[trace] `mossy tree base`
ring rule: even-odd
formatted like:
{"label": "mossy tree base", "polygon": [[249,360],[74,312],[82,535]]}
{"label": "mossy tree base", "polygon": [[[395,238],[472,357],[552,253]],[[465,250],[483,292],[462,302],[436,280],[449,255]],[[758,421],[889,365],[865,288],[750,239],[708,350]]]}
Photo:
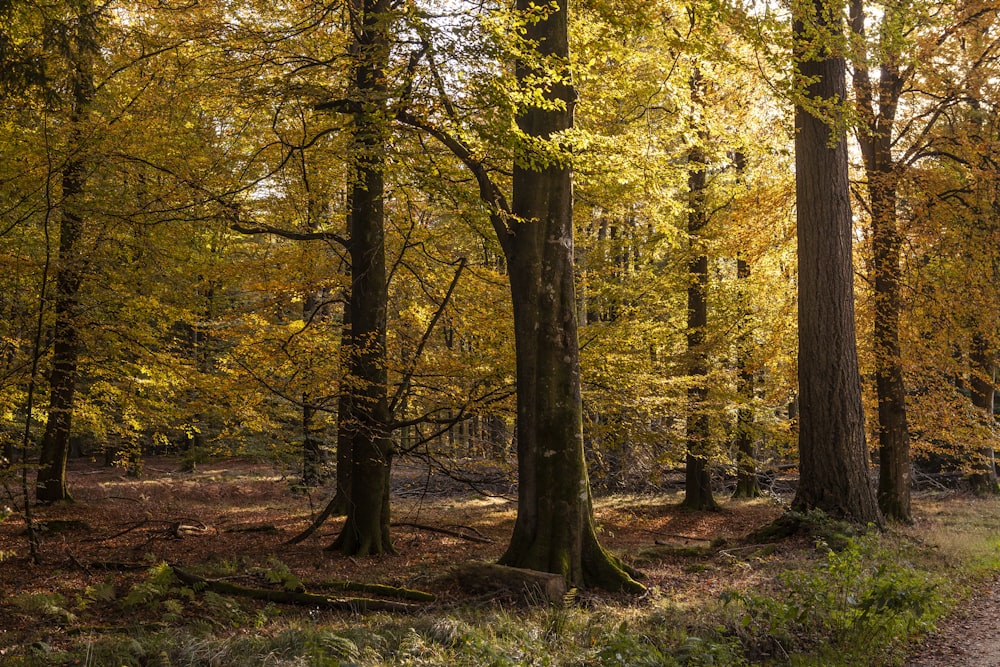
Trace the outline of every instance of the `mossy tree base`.
{"label": "mossy tree base", "polygon": [[757,479],[756,474],[751,475],[740,475],[737,480],[737,484],[732,496],[733,499],[754,499],[762,497],[764,495]]}

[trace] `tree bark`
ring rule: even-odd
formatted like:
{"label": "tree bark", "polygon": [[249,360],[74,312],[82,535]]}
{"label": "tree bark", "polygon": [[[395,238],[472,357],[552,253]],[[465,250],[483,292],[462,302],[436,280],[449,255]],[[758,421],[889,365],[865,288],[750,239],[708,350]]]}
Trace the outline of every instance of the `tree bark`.
{"label": "tree bark", "polygon": [[[898,168],[891,153],[897,107],[903,82],[891,54],[886,54],[885,62],[881,65],[878,86],[878,111],[875,110],[875,92],[866,63],[857,63],[854,68],[855,99],[861,122],[858,139],[864,161],[872,225],[872,280],[874,287],[874,318],[873,347],[875,359],[878,415],[879,460],[878,503],[886,518],[906,523],[911,522],[911,504],[910,447],[906,411],[906,397],[899,337],[900,299],[900,239],[897,208]],[[852,0],[852,31],[859,36],[864,36],[864,0]]]}
{"label": "tree bark", "polygon": [[[740,406],[738,410],[735,442],[736,452],[737,483],[733,494],[733,498],[756,498],[762,495],[757,475],[756,451],[754,433],[754,412],[752,407],[754,396],[754,375],[750,367],[750,315],[745,296],[741,300],[741,320],[736,363],[737,367],[737,388],[740,399]],[[746,281],[750,275],[750,267],[745,259],[737,258],[737,281]]]}
{"label": "tree bark", "polygon": [[79,295],[84,271],[81,244],[85,226],[82,208],[86,184],[86,151],[83,127],[94,94],[93,71],[93,53],[95,45],[93,8],[88,3],[80,11],[73,40],[70,123],[72,128],[68,148],[68,157],[63,169],[60,230],[55,294],[52,365],[49,378],[50,394],[48,416],[41,444],[36,486],[36,499],[43,503],[71,500],[66,479],[66,469],[72,423],[80,346],[79,327]]}
{"label": "tree bark", "polygon": [[[514,315],[517,379],[518,512],[512,537],[501,564],[559,574],[574,585],[636,591],[643,590],[618,560],[605,551],[597,539],[587,469],[584,458],[577,313],[574,283],[572,196],[572,172],[566,155],[553,155],[555,148],[551,145],[518,156],[514,166],[511,228],[500,236],[508,262]],[[535,45],[540,55],[560,63],[562,79],[546,95],[559,103],[555,109],[526,108],[518,114],[518,127],[528,138],[549,143],[559,140],[552,135],[571,128],[575,93],[564,65],[568,64],[567,2],[559,0],[537,20],[527,21],[525,38]],[[539,14],[532,0],[516,0],[517,11]],[[517,62],[517,77],[523,86],[532,72],[524,62]]]}
{"label": "tree bark", "polygon": [[[708,260],[700,235],[708,220],[705,207],[706,185],[706,160],[700,144],[690,150],[688,162],[688,232],[690,240],[689,280],[687,304],[687,347],[689,376],[686,457],[685,496],[681,506],[696,510],[717,510],[718,506],[712,493],[709,463],[710,443],[710,422],[707,410],[708,388],[707,384],[708,362],[705,344],[708,313],[707,295],[708,277]],[[701,74],[696,67],[691,77],[690,83],[692,100],[695,105],[701,105]],[[706,138],[706,133],[701,129],[697,133],[699,143]]]}
{"label": "tree bark", "polygon": [[[994,410],[996,368],[991,347],[986,337],[978,333],[974,335],[969,355],[970,369],[970,386],[973,405],[982,413],[981,417],[990,429],[994,428],[995,419]],[[995,452],[992,446],[979,447],[975,456],[973,467],[975,471],[969,478],[973,491],[979,495],[991,495],[1000,493],[995,458]]]}
{"label": "tree bark", "polygon": [[319,486],[325,477],[325,456],[322,449],[322,440],[317,436],[314,423],[316,408],[310,404],[311,396],[309,392],[303,392],[302,401],[302,424],[303,450],[303,463],[302,480],[304,485],[310,487]]}
{"label": "tree bark", "polygon": [[356,59],[353,86],[361,110],[354,114],[355,165],[350,197],[350,249],[352,280],[350,300],[351,330],[349,350],[349,380],[352,384],[350,419],[352,459],[351,470],[351,493],[344,528],[330,548],[349,555],[366,555],[394,551],[390,540],[389,482],[393,444],[390,437],[387,389],[386,343],[387,282],[384,246],[384,185],[385,149],[387,141],[386,76],[390,48],[389,31],[390,0],[353,0],[350,6]]}
{"label": "tree bark", "polygon": [[[352,390],[344,383],[339,390],[337,418],[336,484],[335,496],[331,501],[330,512],[337,516],[346,515],[351,495],[351,482],[353,454],[352,447]],[[343,353],[350,349],[351,323],[349,297],[343,306],[341,347],[343,351],[342,356],[345,367],[349,367],[349,362]]]}
{"label": "tree bark", "polygon": [[[809,82],[804,91],[807,100],[795,106],[795,135],[799,296],[798,324],[799,332],[798,380],[800,405],[799,424],[800,483],[792,507],[803,510],[816,508],[859,524],[883,524],[869,477],[854,324],[852,246],[852,227],[845,133],[837,107],[846,101],[845,59],[832,51],[843,40],[837,6],[822,0],[815,0],[797,9],[793,27],[796,66],[800,77]],[[819,117],[820,110],[834,118]]]}

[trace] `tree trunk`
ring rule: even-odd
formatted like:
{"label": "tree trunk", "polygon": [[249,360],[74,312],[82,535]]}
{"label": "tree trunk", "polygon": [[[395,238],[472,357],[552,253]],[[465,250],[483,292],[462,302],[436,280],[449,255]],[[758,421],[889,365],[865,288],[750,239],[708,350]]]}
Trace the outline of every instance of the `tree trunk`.
{"label": "tree trunk", "polygon": [[[346,515],[351,496],[351,482],[353,454],[352,445],[352,430],[353,418],[351,413],[352,391],[347,382],[343,382],[339,390],[337,418],[336,484],[335,496],[331,501],[330,511],[333,515],[340,516]],[[351,327],[350,302],[349,297],[343,306],[341,347],[344,368],[349,368],[350,364],[346,351],[350,348]]]}
{"label": "tree trunk", "polygon": [[[690,150],[688,165],[689,206],[688,225],[690,248],[687,323],[687,342],[689,386],[688,391],[687,442],[684,508],[698,510],[717,510],[718,506],[713,496],[709,466],[710,444],[710,422],[707,410],[708,388],[707,384],[708,362],[705,344],[708,309],[707,305],[708,261],[700,235],[707,222],[705,203],[706,191],[706,160],[700,144]],[[701,101],[701,74],[696,68],[691,77],[690,84],[693,104],[699,105]],[[698,130],[698,142],[706,138],[705,130]]]}
{"label": "tree trunk", "polygon": [[[302,480],[304,485],[308,487],[316,487],[323,483],[326,477],[326,458],[323,448],[323,442],[315,426],[315,419],[318,407],[312,403],[312,394],[306,390],[302,394],[301,414],[303,465]],[[303,321],[307,322],[317,319],[319,309],[324,308],[322,301],[322,293],[313,292],[306,293],[303,303]]]}
{"label": "tree trunk", "polygon": [[[878,416],[879,458],[878,505],[888,519],[906,523],[911,520],[911,488],[909,441],[903,373],[899,337],[900,299],[900,236],[898,230],[897,199],[898,173],[892,154],[892,145],[896,112],[903,82],[897,66],[891,60],[891,54],[885,54],[887,60],[881,67],[878,85],[878,110],[876,114],[873,84],[867,66],[862,62],[854,66],[856,104],[862,124],[858,139],[864,161],[872,223],[872,274],[874,289],[874,347]],[[864,35],[864,0],[852,0],[852,29],[859,37]]]}
{"label": "tree trunk", "polygon": [[353,0],[351,6],[352,28],[356,37],[355,49],[356,59],[353,87],[362,110],[354,114],[354,131],[356,160],[350,198],[350,249],[352,280],[350,301],[351,319],[350,345],[348,351],[350,380],[352,384],[351,414],[352,484],[345,525],[331,548],[349,555],[364,555],[394,551],[390,541],[389,482],[393,446],[389,431],[389,414],[387,392],[386,341],[387,283],[384,247],[384,183],[385,149],[387,141],[386,76],[389,54],[389,0]]}
{"label": "tree trunk", "polygon": [[70,120],[72,126],[67,160],[62,173],[62,197],[56,285],[52,364],[49,378],[50,398],[47,422],[42,439],[36,483],[36,497],[39,502],[48,503],[70,499],[66,478],[66,468],[72,422],[80,343],[78,326],[79,310],[79,292],[83,277],[83,259],[80,245],[84,229],[82,206],[86,184],[86,172],[83,124],[94,93],[92,63],[94,44],[92,7],[85,6],[80,13],[74,41],[75,52],[72,57],[72,106]]}
{"label": "tree trunk", "polygon": [[303,392],[302,403],[303,470],[302,476],[303,484],[309,487],[319,486],[325,477],[325,458],[322,448],[322,440],[316,436],[314,422],[316,408],[310,404],[310,396],[309,392]]}
{"label": "tree trunk", "polygon": [[[793,29],[797,70],[809,84],[805,91],[812,109],[797,104],[795,112],[795,135],[799,296],[798,320],[799,340],[798,370],[800,411],[799,428],[800,483],[792,506],[799,510],[818,509],[859,524],[883,523],[869,477],[856,346],[853,299],[852,226],[845,135],[836,105],[846,100],[845,59],[830,52],[842,39],[838,9],[821,0],[814,0],[808,20],[812,25],[806,29],[803,16],[796,16]],[[817,115],[821,111],[836,117],[827,120]]]}
{"label": "tree trunk", "polygon": [[870,171],[868,175],[871,201],[874,287],[874,345],[878,410],[879,460],[878,500],[879,507],[887,518],[906,523],[911,522],[911,499],[910,448],[906,409],[906,398],[899,338],[900,296],[900,239],[897,228],[895,178],[883,171]]}
{"label": "tree trunk", "polygon": [[[991,430],[994,426],[994,407],[996,367],[989,343],[985,337],[978,333],[973,336],[972,346],[969,354],[971,395],[973,404],[981,413],[981,417]],[[994,447],[990,446],[980,447],[975,457],[973,467],[975,471],[969,480],[974,492],[979,495],[991,495],[1000,492],[996,468]]]}
{"label": "tree trunk", "polygon": [[[762,495],[757,476],[756,451],[754,433],[754,412],[752,407],[754,396],[754,375],[750,367],[750,314],[744,297],[741,304],[741,317],[736,364],[737,368],[737,387],[741,405],[738,410],[735,442],[736,450],[737,483],[733,494],[733,498],[756,498]],[[744,281],[750,277],[750,268],[745,259],[737,258],[737,280]]]}
{"label": "tree trunk", "polygon": [[[592,502],[583,445],[581,391],[573,255],[572,172],[565,155],[552,155],[557,149],[551,144],[519,156],[514,166],[512,209],[516,221],[502,242],[508,262],[514,315],[517,379],[518,512],[512,538],[500,564],[560,574],[574,585],[638,591],[644,588],[630,577],[623,565],[599,544],[593,519]],[[574,91],[568,80],[553,84],[547,96],[562,103],[563,108],[545,110],[535,107],[520,111],[518,127],[529,137],[549,141],[554,133],[572,128]],[[525,35],[543,56],[553,56],[562,63],[568,62],[567,0],[561,0],[537,21],[527,21]],[[533,71],[520,61],[516,71],[522,86]],[[534,7],[532,0],[517,0],[517,10],[525,13]]]}

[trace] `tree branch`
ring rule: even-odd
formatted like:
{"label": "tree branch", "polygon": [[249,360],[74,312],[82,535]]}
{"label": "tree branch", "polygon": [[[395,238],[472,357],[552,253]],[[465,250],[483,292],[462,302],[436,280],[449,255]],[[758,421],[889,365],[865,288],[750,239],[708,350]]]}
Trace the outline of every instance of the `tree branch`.
{"label": "tree branch", "polygon": [[268,234],[291,240],[302,241],[333,241],[346,248],[350,249],[350,242],[335,232],[298,232],[262,224],[256,224],[249,226],[234,221],[231,225],[231,230],[248,235]]}
{"label": "tree branch", "polygon": [[433,331],[449,302],[467,262],[466,258],[459,259],[459,265],[444,298],[428,325],[409,363],[408,367],[391,400],[389,407],[390,413],[395,412],[400,400],[408,390],[419,359]]}

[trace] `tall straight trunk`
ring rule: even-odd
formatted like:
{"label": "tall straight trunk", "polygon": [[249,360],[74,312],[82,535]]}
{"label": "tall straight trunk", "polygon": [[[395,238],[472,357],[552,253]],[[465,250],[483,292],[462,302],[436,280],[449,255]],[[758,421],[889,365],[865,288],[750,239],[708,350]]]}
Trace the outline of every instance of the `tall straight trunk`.
{"label": "tall straight trunk", "polygon": [[[878,504],[887,519],[903,522],[911,521],[911,502],[910,447],[906,411],[906,396],[899,336],[899,323],[901,307],[900,286],[900,239],[897,208],[898,168],[891,153],[896,114],[903,80],[889,52],[879,71],[877,109],[874,86],[866,63],[857,63],[854,68],[855,100],[862,125],[857,135],[864,162],[872,225],[872,282],[874,286],[874,316],[873,345],[875,359],[878,417],[879,459]],[[864,0],[852,0],[852,31],[864,37]]]}
{"label": "tall straight trunk", "polygon": [[66,469],[72,423],[80,347],[79,326],[79,294],[83,278],[83,260],[81,246],[85,223],[82,208],[86,185],[86,151],[82,126],[94,95],[93,70],[94,44],[92,7],[87,3],[77,18],[77,31],[73,38],[72,70],[69,154],[62,172],[62,194],[54,312],[52,366],[49,377],[50,394],[48,416],[41,444],[35,496],[39,502],[49,503],[71,499],[66,481]]}
{"label": "tall straight trunk", "polygon": [[[994,423],[994,408],[996,373],[994,354],[987,338],[977,332],[973,337],[972,344],[969,354],[970,372],[970,386],[973,405],[982,413],[982,418],[991,428]],[[973,462],[973,473],[970,477],[970,483],[974,492],[981,495],[1000,493],[995,458],[995,452],[992,446],[983,446],[978,449]]]}
{"label": "tall straight trunk", "polygon": [[[326,476],[325,466],[326,458],[322,447],[323,443],[315,424],[317,409],[311,392],[303,391],[301,399],[302,456],[302,480],[304,485],[310,487],[317,486],[322,483]],[[318,310],[325,307],[322,303],[322,294],[314,291],[306,294],[304,299],[302,312],[304,321],[308,322],[318,316]]]}
{"label": "tall straight trunk", "polygon": [[389,430],[390,419],[387,394],[386,343],[387,281],[384,245],[384,189],[385,149],[387,142],[386,76],[390,47],[388,18],[391,4],[389,0],[353,0],[351,4],[352,28],[356,39],[353,90],[361,109],[354,114],[354,145],[356,153],[350,196],[350,249],[352,280],[350,300],[351,332],[348,353],[350,379],[353,389],[351,401],[351,493],[345,525],[331,548],[349,555],[365,555],[392,551],[389,528],[389,485],[393,445]]}
{"label": "tall straight trunk", "polygon": [[812,109],[797,104],[795,111],[795,135],[799,298],[798,311],[799,446],[800,482],[792,506],[801,511],[816,508],[860,524],[883,523],[870,482],[855,335],[852,252],[852,224],[846,143],[840,120],[820,118],[818,109],[839,117],[835,107],[846,100],[845,59],[830,50],[842,42],[842,28],[838,7],[823,0],[814,0],[796,8],[793,30],[796,69],[809,84],[805,91]]}
{"label": "tall straight trunk", "polygon": [[887,518],[902,522],[911,522],[911,497],[910,448],[906,409],[906,397],[899,337],[900,299],[900,239],[897,226],[895,177],[884,171],[870,171],[868,176],[872,219],[873,268],[874,278],[874,346],[878,411],[879,463],[878,500],[880,508]]}
{"label": "tall straight trunk", "polygon": [[[351,480],[353,455],[352,416],[351,411],[353,390],[348,386],[349,382],[343,382],[338,395],[337,427],[336,476],[336,491],[331,503],[331,513],[339,516],[346,515],[351,497]],[[345,368],[349,368],[349,360],[343,353],[350,349],[351,340],[351,314],[349,297],[343,307],[341,337],[342,357]]]}
{"label": "tall straight trunk", "polygon": [[[565,158],[554,157],[542,149],[541,154],[523,154],[516,160],[513,174],[512,231],[500,236],[508,261],[514,317],[517,381],[518,512],[511,541],[500,563],[560,574],[575,585],[639,591],[643,589],[599,543],[594,523],[590,488],[584,456],[577,313],[574,283],[572,198],[572,172]],[[574,91],[568,79],[553,85],[547,96],[561,103],[555,109],[526,108],[517,118],[519,129],[530,137],[543,140],[572,127]],[[567,0],[559,0],[537,21],[527,21],[525,38],[535,44],[540,54],[568,64]],[[517,63],[517,77],[523,85],[533,72],[522,62]],[[532,0],[516,0],[517,11],[538,13]]]}
{"label": "tall straight trunk", "polygon": [[[700,235],[708,220],[705,201],[707,180],[705,156],[702,147],[696,146],[690,150],[688,161],[688,232],[690,240],[689,282],[687,300],[687,338],[688,372],[691,384],[688,389],[688,412],[686,430],[686,463],[684,508],[700,510],[716,510],[718,506],[713,496],[709,466],[710,424],[707,410],[708,388],[707,384],[708,362],[705,346],[708,311],[707,297],[708,275],[708,258]],[[692,99],[697,106],[701,104],[701,75],[696,67],[691,77],[690,83]],[[698,141],[705,140],[706,132],[698,131]]]}
{"label": "tall straight trunk", "polygon": [[303,462],[302,481],[305,486],[313,487],[320,485],[325,477],[324,467],[325,463],[325,456],[322,449],[322,441],[317,435],[315,424],[316,407],[310,403],[311,397],[310,392],[303,392],[301,419],[303,446]]}
{"label": "tall straight trunk", "polygon": [[[733,494],[733,498],[755,498],[762,495],[757,476],[756,451],[753,429],[754,423],[754,413],[752,406],[754,395],[754,375],[750,367],[750,317],[745,296],[741,295],[740,331],[737,354],[737,388],[740,399],[740,406],[737,413],[737,423],[735,440],[737,460],[737,483]],[[750,278],[750,266],[744,258],[737,258],[737,280],[743,282]]]}

